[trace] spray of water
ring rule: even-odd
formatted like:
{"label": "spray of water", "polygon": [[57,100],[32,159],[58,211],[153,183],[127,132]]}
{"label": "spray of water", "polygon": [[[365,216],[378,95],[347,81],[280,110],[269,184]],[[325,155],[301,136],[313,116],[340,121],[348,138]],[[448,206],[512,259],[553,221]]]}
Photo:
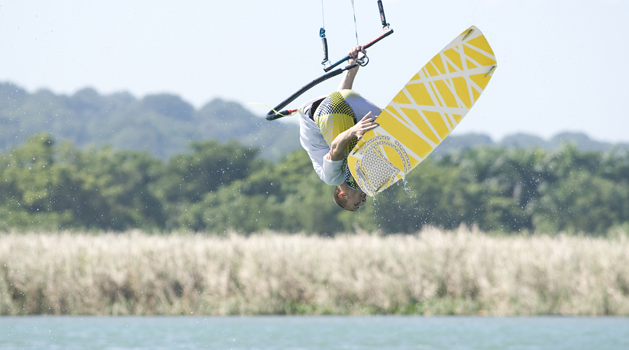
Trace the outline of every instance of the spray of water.
{"label": "spray of water", "polygon": [[404,175],[401,180],[402,180],[402,182],[405,193],[410,194],[411,189],[408,187],[408,183]]}

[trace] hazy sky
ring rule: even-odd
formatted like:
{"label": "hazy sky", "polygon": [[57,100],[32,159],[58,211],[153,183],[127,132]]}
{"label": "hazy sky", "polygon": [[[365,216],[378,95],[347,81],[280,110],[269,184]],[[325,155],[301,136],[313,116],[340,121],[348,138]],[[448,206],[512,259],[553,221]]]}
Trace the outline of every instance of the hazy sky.
{"label": "hazy sky", "polygon": [[[93,87],[101,93],[128,91],[138,97],[153,93],[174,93],[198,107],[217,97],[242,103],[257,102],[275,105],[323,72],[320,65],[322,50],[318,32],[322,23],[321,0],[132,1],[128,0],[88,1],[70,0],[58,1],[0,0],[0,81],[16,83],[30,91],[45,87],[56,93],[72,94],[83,87]],[[369,50],[370,64],[360,71],[353,88],[383,108],[420,67],[456,36],[471,25],[478,26],[491,44],[498,59],[498,68],[484,94],[454,133],[481,132],[498,139],[508,134],[525,132],[547,137],[561,131],[582,131],[599,140],[629,142],[629,117],[625,104],[629,97],[628,43],[625,25],[629,12],[629,0],[580,1],[576,0],[384,0],[387,19],[395,33]],[[342,57],[350,47],[356,45],[350,0],[324,0],[325,22],[332,60]],[[368,42],[382,32],[375,0],[355,0],[360,43]],[[323,83],[292,105],[296,107],[307,98],[335,90],[339,78]],[[266,107],[248,106],[257,115],[266,115]]]}

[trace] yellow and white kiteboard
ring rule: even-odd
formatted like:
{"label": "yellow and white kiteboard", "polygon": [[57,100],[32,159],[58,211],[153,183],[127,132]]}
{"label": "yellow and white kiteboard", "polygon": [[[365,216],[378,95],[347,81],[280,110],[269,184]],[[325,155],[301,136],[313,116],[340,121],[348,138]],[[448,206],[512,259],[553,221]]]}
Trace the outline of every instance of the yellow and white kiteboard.
{"label": "yellow and white kiteboard", "polygon": [[377,119],[378,127],[364,134],[348,157],[348,167],[362,190],[371,196],[383,191],[405,176],[432,152],[456,127],[478,99],[487,85],[498,65],[492,49],[480,30],[473,26],[462,33],[436,55],[410,80],[381,113]]}

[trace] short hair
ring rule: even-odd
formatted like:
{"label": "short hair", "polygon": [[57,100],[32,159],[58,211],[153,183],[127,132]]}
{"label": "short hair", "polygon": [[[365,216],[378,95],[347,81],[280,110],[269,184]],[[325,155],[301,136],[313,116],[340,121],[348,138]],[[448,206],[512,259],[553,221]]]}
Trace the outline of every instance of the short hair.
{"label": "short hair", "polygon": [[346,198],[342,198],[338,195],[341,193],[341,188],[340,186],[336,186],[334,190],[334,200],[337,205],[342,208],[347,210],[345,206],[347,205],[348,199]]}

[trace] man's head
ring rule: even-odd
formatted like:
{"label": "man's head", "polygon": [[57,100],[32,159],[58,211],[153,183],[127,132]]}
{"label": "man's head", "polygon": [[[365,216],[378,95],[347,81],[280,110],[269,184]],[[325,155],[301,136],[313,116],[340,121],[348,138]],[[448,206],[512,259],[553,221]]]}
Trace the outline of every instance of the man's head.
{"label": "man's head", "polygon": [[340,207],[349,211],[355,211],[366,202],[366,195],[361,189],[355,190],[351,188],[344,183],[344,184],[335,187],[334,194],[334,200]]}

